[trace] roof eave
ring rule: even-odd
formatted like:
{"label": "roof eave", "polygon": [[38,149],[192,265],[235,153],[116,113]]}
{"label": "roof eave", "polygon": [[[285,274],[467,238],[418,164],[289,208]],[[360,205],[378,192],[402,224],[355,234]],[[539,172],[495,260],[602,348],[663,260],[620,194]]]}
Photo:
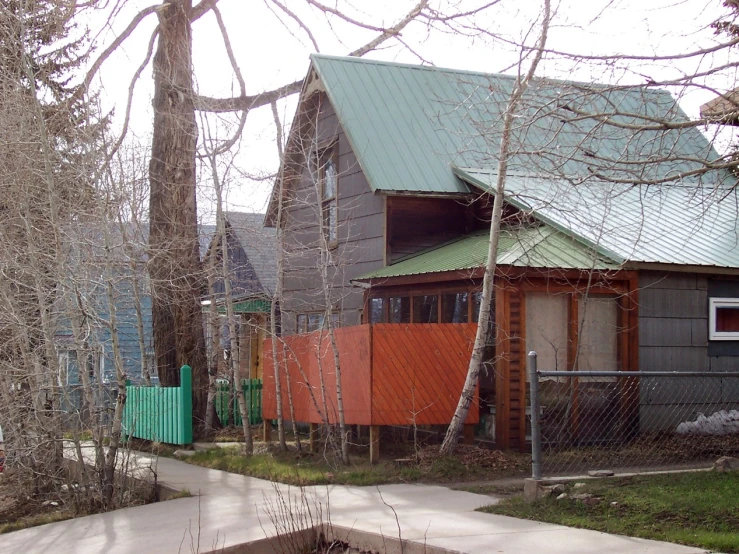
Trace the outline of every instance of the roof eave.
{"label": "roof eave", "polygon": [[[628,261],[627,259],[615,252],[603,247],[602,245],[595,243],[584,236],[579,234],[534,210],[526,204],[510,196],[506,196],[504,200],[511,205],[527,213],[530,213],[535,219],[561,232],[581,244],[595,251],[600,255],[618,265],[622,265]],[[495,195],[495,192],[485,183],[466,173],[463,168],[452,166],[452,170],[457,177],[482,190],[491,194]]]}

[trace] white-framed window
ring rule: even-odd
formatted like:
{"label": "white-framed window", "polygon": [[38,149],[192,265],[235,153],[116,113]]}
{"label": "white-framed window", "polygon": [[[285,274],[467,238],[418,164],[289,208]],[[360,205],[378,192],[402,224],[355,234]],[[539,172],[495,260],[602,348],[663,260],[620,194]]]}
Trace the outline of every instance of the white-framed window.
{"label": "white-framed window", "polygon": [[[80,374],[78,354],[77,350],[70,349],[60,351],[58,355],[58,367],[59,373],[57,377],[58,384],[61,386],[78,386],[82,384],[82,379]],[[88,354],[87,359],[87,366],[86,370],[89,377],[92,382],[96,381],[98,375],[102,377],[104,383],[108,381],[105,372],[105,357],[100,349],[96,348],[83,351]]]}
{"label": "white-framed window", "polygon": [[709,340],[714,341],[739,341],[739,298],[729,298],[715,297],[709,299]]}

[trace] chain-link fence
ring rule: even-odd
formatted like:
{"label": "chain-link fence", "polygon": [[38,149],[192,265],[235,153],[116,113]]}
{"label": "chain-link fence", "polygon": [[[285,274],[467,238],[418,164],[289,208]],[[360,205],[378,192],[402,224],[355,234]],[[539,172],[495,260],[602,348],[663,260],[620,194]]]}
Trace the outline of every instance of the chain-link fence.
{"label": "chain-link fence", "polygon": [[555,371],[537,370],[535,352],[529,355],[530,417],[534,478],[585,474],[594,470],[610,470],[618,472],[637,472],[680,468],[707,467],[722,456],[739,456],[739,372],[671,372]]}

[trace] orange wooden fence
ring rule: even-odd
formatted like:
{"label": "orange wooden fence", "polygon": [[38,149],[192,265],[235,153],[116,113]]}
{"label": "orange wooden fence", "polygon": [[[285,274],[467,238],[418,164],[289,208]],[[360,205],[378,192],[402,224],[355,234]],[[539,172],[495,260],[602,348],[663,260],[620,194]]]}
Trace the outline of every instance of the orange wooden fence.
{"label": "orange wooden fence", "polygon": [[[340,367],[345,420],[347,424],[373,425],[448,424],[455,410],[464,382],[474,342],[476,324],[377,324],[342,328],[335,331]],[[323,423],[323,413],[331,423],[338,422],[335,361],[328,333],[322,330],[312,333],[279,338],[276,343],[283,403],[283,418],[290,419],[287,388],[289,375],[296,422]],[[263,398],[264,419],[275,419],[277,415],[272,339],[267,339],[264,346],[265,364]],[[465,423],[478,423],[478,391],[476,389],[474,403]]]}

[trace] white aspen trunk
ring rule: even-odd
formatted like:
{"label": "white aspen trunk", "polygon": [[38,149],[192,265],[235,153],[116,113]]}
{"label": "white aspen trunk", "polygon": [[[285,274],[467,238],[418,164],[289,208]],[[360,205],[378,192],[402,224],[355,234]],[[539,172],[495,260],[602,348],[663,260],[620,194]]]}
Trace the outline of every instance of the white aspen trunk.
{"label": "white aspen trunk", "polygon": [[[280,366],[277,354],[277,334],[276,330],[277,318],[277,307],[282,300],[284,261],[284,249],[282,228],[283,224],[283,209],[284,175],[282,171],[284,164],[283,138],[282,127],[276,105],[273,101],[271,105],[277,135],[276,140],[278,154],[281,164],[281,172],[278,176],[279,183],[276,227],[277,249],[277,269],[276,282],[270,308],[270,331],[272,338],[272,355],[274,372],[277,413],[279,446],[282,451],[288,450],[285,440],[284,418],[282,403],[282,390],[280,376]],[[284,369],[292,428],[298,451],[302,450],[296,426],[289,373],[286,365]]]}
{"label": "white aspen trunk", "polygon": [[535,54],[528,71],[524,77],[518,76],[504,113],[504,122],[500,146],[495,195],[490,231],[490,241],[483,282],[481,303],[476,336],[467,374],[457,407],[451,421],[439,452],[444,455],[451,455],[456,448],[471,406],[483,361],[486,340],[490,326],[490,306],[494,293],[498,246],[509,156],[512,127],[515,113],[523,95],[535,73],[542,56],[547,37],[550,18],[550,0],[544,0],[544,10],[542,27]]}
{"label": "white aspen trunk", "polygon": [[[218,373],[220,342],[220,329],[218,323],[217,300],[215,290],[215,284],[216,280],[215,275],[215,252],[211,252],[208,262],[208,273],[207,277],[210,302],[208,320],[207,324],[210,331],[210,338],[211,342],[210,351],[210,356],[208,356],[208,371],[209,377],[207,403],[205,423],[205,429],[206,433],[212,432],[214,428],[215,400],[217,392],[216,388]],[[216,232],[215,243],[217,243],[219,236]]]}
{"label": "white aspen trunk", "polygon": [[110,438],[105,460],[102,497],[104,507],[108,508],[112,505],[112,501],[115,488],[115,481],[117,456],[122,434],[122,418],[127,396],[126,385],[126,377],[123,366],[123,361],[120,348],[120,340],[118,332],[116,295],[114,288],[114,276],[111,261],[112,256],[109,233],[107,227],[103,225],[106,256],[106,293],[109,315],[109,331],[111,335],[111,344],[118,392],[115,405],[114,415],[111,425]]}
{"label": "white aspen trunk", "polygon": [[214,154],[210,158],[213,178],[216,195],[216,218],[217,232],[221,237],[222,263],[222,275],[224,286],[225,301],[231,346],[231,353],[229,361],[233,378],[233,389],[242,419],[242,425],[245,443],[245,454],[251,456],[253,452],[253,441],[250,423],[250,418],[242,388],[239,364],[234,353],[234,345],[238,345],[237,329],[233,307],[232,289],[229,271],[229,261],[228,238],[225,227],[225,221],[223,211],[223,204],[222,189],[216,163],[216,158]]}

